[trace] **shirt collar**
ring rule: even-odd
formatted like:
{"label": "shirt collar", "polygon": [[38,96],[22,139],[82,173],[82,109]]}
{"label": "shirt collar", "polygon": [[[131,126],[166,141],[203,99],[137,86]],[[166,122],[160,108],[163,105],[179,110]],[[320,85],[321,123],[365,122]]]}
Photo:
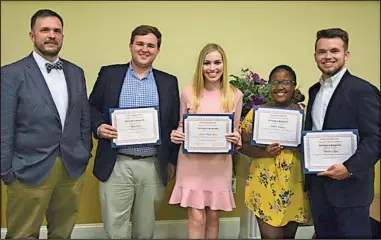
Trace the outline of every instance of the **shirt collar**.
{"label": "shirt collar", "polygon": [[[47,63],[51,63],[53,62],[50,62],[44,58],[34,51],[33,52],[33,56],[38,65],[40,69],[44,69],[46,72],[46,68],[45,64]],[[55,63],[59,61],[59,59],[60,61],[59,56],[53,63]]]}
{"label": "shirt collar", "polygon": [[[142,79],[143,81],[143,79],[147,79],[153,76],[153,70],[152,66],[151,66],[149,71],[146,73]],[[128,69],[128,73],[133,75],[138,78],[138,76],[134,70],[132,65],[130,62]]]}
{"label": "shirt collar", "polygon": [[324,82],[322,75],[319,80],[321,86],[327,86],[331,87],[336,88],[340,81],[347,69],[345,68],[344,68],[341,70],[333,76],[329,78],[327,78]]}

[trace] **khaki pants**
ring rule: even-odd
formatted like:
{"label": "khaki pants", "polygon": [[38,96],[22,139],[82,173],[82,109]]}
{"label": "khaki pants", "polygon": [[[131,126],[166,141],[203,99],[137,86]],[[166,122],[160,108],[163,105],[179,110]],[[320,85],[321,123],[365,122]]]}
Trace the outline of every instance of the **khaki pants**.
{"label": "khaki pants", "polygon": [[102,217],[107,236],[112,239],[125,239],[130,237],[128,230],[128,224],[132,216],[132,239],[153,239],[155,224],[155,213],[160,206],[164,195],[164,188],[155,167],[156,158],[152,157],[134,160],[126,156],[118,155],[113,171],[109,179],[105,182],[100,182],[99,189]]}
{"label": "khaki pants", "polygon": [[63,165],[61,157],[57,157],[54,165],[47,179],[40,186],[32,186],[26,185],[17,180],[7,186],[7,208],[6,212],[7,230],[6,239],[34,238],[39,238],[40,229],[44,216],[46,216],[48,233],[48,238],[59,239],[66,239],[70,238],[72,230],[76,221],[78,210],[78,204],[83,185],[83,174],[78,180],[74,180],[69,177]]}

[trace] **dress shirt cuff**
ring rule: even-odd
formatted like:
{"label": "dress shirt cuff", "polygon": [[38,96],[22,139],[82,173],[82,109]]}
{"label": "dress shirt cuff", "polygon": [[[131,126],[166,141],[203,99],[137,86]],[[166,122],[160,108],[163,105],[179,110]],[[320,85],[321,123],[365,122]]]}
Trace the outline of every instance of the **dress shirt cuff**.
{"label": "dress shirt cuff", "polygon": [[100,125],[97,129],[97,136],[99,139],[103,137],[100,136]]}

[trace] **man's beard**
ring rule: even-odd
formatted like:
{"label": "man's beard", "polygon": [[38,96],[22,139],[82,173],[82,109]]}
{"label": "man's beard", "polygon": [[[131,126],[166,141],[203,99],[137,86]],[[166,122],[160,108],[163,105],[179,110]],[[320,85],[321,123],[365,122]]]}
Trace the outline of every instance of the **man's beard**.
{"label": "man's beard", "polygon": [[53,57],[57,56],[60,51],[62,47],[62,45],[58,46],[57,44],[57,49],[54,51],[45,50],[45,48],[44,47],[39,45],[35,45],[35,46],[39,51],[39,52],[43,54],[44,56]]}

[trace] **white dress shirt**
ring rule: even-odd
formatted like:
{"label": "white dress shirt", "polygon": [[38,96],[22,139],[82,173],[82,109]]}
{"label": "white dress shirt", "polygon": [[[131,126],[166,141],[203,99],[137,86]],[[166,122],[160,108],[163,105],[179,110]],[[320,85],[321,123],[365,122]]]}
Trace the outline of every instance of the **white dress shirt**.
{"label": "white dress shirt", "polygon": [[[64,125],[68,106],[68,94],[66,81],[65,76],[63,70],[53,69],[48,73],[46,68],[45,63],[52,63],[48,61],[34,51],[33,52],[33,56],[39,67],[44,78],[46,82],[52,97],[59,114],[62,126],[62,130],[64,129]],[[59,57],[55,62],[59,61]]]}
{"label": "white dress shirt", "polygon": [[312,130],[322,130],[325,116],[328,105],[333,94],[340,81],[344,74],[347,68],[343,68],[340,72],[337,73],[333,76],[329,78],[324,81],[322,77],[321,77],[319,81],[321,85],[321,86],[316,96],[313,104],[311,113],[312,117]]}

